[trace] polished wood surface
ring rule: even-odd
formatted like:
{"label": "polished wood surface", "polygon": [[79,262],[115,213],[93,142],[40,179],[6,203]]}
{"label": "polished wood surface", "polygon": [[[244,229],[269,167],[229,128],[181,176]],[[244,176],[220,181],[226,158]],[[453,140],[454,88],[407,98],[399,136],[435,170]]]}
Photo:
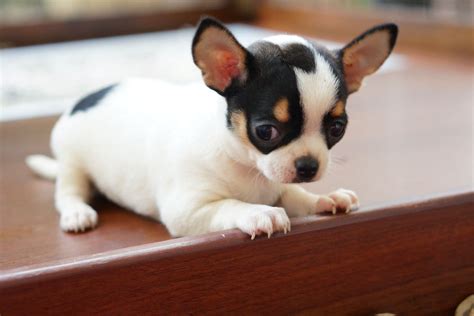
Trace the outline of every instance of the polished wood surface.
{"label": "polished wood surface", "polygon": [[389,311],[411,315],[443,315],[474,290],[474,261],[472,249],[474,242],[472,99],[472,65],[443,59],[432,59],[409,55],[402,68],[370,77],[362,90],[350,98],[348,105],[350,124],[344,140],[334,148],[335,163],[324,181],[306,186],[312,191],[322,193],[344,186],[357,191],[361,199],[361,211],[347,216],[294,219],[292,232],[286,236],[280,234],[271,239],[261,238],[254,241],[236,230],[190,238],[171,239],[162,225],[131,213],[101,199],[94,202],[100,218],[99,228],[76,236],[60,231],[53,203],[54,184],[34,177],[24,164],[25,156],[32,153],[48,153],[48,137],[56,117],[0,123],[1,147],[0,220],[0,313],[7,315],[34,311],[55,313],[80,311],[137,312],[237,312],[299,312],[320,315],[364,315],[368,313]]}

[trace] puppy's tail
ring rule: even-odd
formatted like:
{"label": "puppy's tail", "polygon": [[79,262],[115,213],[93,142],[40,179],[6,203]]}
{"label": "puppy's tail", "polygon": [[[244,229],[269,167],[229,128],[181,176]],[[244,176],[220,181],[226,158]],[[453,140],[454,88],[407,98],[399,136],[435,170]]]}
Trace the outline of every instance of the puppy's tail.
{"label": "puppy's tail", "polygon": [[55,159],[42,155],[29,155],[25,160],[26,163],[33,172],[37,175],[43,178],[50,180],[55,180],[58,174],[58,170],[59,168],[58,163]]}

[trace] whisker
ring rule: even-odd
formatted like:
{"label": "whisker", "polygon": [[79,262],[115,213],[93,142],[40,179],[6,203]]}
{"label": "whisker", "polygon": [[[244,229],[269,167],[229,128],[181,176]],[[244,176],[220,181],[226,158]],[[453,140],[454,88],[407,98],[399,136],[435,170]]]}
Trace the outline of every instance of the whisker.
{"label": "whisker", "polygon": [[347,162],[347,158],[343,156],[332,156],[331,161],[332,163],[336,164],[341,165]]}

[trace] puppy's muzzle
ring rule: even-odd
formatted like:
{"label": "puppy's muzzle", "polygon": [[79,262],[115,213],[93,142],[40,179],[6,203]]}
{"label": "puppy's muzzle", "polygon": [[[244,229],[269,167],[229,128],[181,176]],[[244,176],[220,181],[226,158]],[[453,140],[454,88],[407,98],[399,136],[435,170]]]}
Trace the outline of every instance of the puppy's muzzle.
{"label": "puppy's muzzle", "polygon": [[319,167],[319,163],[318,162],[315,158],[309,156],[299,157],[296,161],[295,159],[296,176],[296,180],[299,182],[308,182],[312,180],[317,173]]}

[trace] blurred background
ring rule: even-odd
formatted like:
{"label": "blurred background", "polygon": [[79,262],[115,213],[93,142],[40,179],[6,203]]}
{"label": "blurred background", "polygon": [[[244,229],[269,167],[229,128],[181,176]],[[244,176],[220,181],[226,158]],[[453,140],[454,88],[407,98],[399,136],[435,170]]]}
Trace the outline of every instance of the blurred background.
{"label": "blurred background", "polygon": [[33,110],[46,113],[57,113],[80,96],[98,87],[132,76],[156,77],[179,83],[184,83],[199,79],[199,74],[191,62],[189,48],[192,35],[192,28],[202,15],[212,15],[231,25],[244,44],[275,32],[297,33],[327,41],[331,44],[344,43],[374,24],[390,21],[398,23],[401,30],[396,52],[432,56],[441,56],[472,66],[473,48],[473,0],[268,0],[264,1],[238,0],[0,0],[0,118],[7,119],[12,115],[25,115]]}
{"label": "blurred background", "polygon": [[[169,0],[0,0],[0,44],[4,47],[17,46],[95,37],[146,32],[178,27],[188,24],[195,24],[196,19],[203,14],[216,15],[227,22],[242,20],[253,22],[266,19],[268,15],[284,12],[288,19],[299,11],[305,12],[313,16],[312,20],[317,21],[319,27],[316,31],[327,36],[340,35],[342,24],[339,18],[343,16],[355,20],[384,20],[389,19],[395,22],[423,27],[438,27],[443,26],[449,29],[457,26],[472,28],[473,18],[473,0],[289,0],[179,0],[175,1]],[[354,26],[346,22],[345,28]],[[410,29],[416,33],[422,30]],[[425,40],[417,38],[421,43]]]}

